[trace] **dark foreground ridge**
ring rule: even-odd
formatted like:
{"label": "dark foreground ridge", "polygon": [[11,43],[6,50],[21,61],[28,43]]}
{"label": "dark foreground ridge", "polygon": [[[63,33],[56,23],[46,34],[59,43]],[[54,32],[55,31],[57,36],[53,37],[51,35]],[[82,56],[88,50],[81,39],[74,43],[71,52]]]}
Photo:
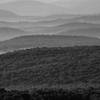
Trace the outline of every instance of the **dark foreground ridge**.
{"label": "dark foreground ridge", "polygon": [[84,83],[89,84],[99,84],[100,82],[100,46],[85,46],[79,47],[75,46],[77,47],[53,48],[39,48],[23,50],[17,51],[10,53],[5,54],[0,56],[0,87],[4,87],[13,86],[19,87],[30,88],[36,86],[36,87],[39,86],[55,86],[60,85],[66,87],[67,84],[79,84],[83,86]]}
{"label": "dark foreground ridge", "polygon": [[97,89],[91,87],[91,88],[86,89],[86,90],[79,88],[75,90],[71,91],[60,89],[46,89],[42,90],[42,89],[39,90],[35,89],[30,92],[28,91],[19,91],[15,90],[11,91],[8,91],[4,89],[0,89],[0,100],[100,100],[100,90],[98,93]]}
{"label": "dark foreground ridge", "polygon": [[0,89],[0,100],[100,100],[100,46],[84,46],[80,47],[77,46],[73,47],[66,47],[60,48],[62,47],[54,48],[38,48],[23,50],[13,52],[1,55],[0,56],[0,87],[6,89]]}

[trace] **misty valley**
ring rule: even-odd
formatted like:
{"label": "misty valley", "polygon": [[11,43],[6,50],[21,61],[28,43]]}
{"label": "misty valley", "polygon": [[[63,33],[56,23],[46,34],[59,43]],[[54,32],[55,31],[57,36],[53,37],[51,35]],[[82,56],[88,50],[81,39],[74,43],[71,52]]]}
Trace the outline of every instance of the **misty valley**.
{"label": "misty valley", "polygon": [[100,9],[100,0],[2,0],[0,3],[0,100],[100,100]]}

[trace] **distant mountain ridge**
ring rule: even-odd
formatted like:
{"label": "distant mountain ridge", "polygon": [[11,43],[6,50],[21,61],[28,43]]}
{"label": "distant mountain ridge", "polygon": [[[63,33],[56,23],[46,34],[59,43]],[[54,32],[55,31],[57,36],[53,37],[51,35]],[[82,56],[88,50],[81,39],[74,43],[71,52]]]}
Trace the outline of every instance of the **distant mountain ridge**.
{"label": "distant mountain ridge", "polygon": [[96,14],[100,14],[100,10],[99,12],[100,6],[100,1],[96,0],[95,1],[93,0],[90,1],[90,0],[89,1],[85,0],[73,0],[75,1],[71,0],[59,0],[55,2],[49,3],[42,2],[38,0],[14,0],[16,1],[12,1],[7,3],[0,4],[0,9],[4,9],[6,10],[13,11],[19,14],[29,16],[34,15],[34,16],[38,15],[36,16],[41,15],[39,16],[58,14],[76,14],[87,15]]}
{"label": "distant mountain ridge", "polygon": [[16,50],[29,48],[44,47],[64,47],[73,46],[77,46],[92,45],[100,45],[100,39],[96,38],[81,36],[67,36],[63,35],[65,36],[61,35],[29,35],[29,36],[27,35],[25,36],[17,37],[12,39],[0,42],[0,50],[3,51],[7,51],[5,52]]}
{"label": "distant mountain ridge", "polygon": [[[79,35],[93,37],[100,37],[100,15],[86,15],[82,16],[80,15],[76,15],[60,14],[56,14],[48,16],[20,16],[10,11],[6,10],[0,10],[1,14],[0,15],[0,40],[4,40],[12,38],[17,36],[28,35],[38,35],[42,34],[43,35],[47,34],[47,35],[51,34],[62,35]],[[23,1],[15,1],[18,2],[25,2]],[[27,2],[29,1],[24,1]]]}
{"label": "distant mountain ridge", "polygon": [[56,14],[62,14],[66,13],[65,8],[56,6],[56,5],[45,3],[34,0],[18,0],[14,1],[6,3],[0,5],[0,9],[4,9],[7,10],[12,11],[19,14],[19,15],[26,16],[44,16]]}
{"label": "distant mountain ridge", "polygon": [[17,28],[5,27],[0,27],[0,40],[4,40],[18,36],[27,34],[27,32],[23,30]]}
{"label": "distant mountain ridge", "polygon": [[13,18],[18,17],[18,15],[10,11],[6,10],[0,9],[0,18],[4,18],[2,17],[9,18]]}
{"label": "distant mountain ridge", "polygon": [[[42,35],[47,34],[47,35],[51,34],[52,36],[52,34],[57,35],[71,35],[78,36],[76,35],[83,36],[96,37],[100,37],[100,24],[95,22],[88,22],[84,20],[84,21],[79,20],[75,21],[73,17],[71,21],[71,19],[58,19],[54,18],[54,19],[51,18],[47,20],[43,19],[40,20],[35,22],[33,21],[34,22],[26,21],[18,21],[18,22],[16,21],[14,22],[0,21],[0,36],[2,40],[4,39],[5,41],[4,33],[7,37],[7,34],[10,38],[14,38],[13,37],[20,35],[18,36],[27,35],[37,35],[41,34]],[[19,31],[18,35],[16,34],[18,31],[19,29]],[[4,31],[1,30],[5,29],[4,30]],[[10,31],[10,32],[8,31],[9,29]],[[10,35],[11,34],[13,35]]]}

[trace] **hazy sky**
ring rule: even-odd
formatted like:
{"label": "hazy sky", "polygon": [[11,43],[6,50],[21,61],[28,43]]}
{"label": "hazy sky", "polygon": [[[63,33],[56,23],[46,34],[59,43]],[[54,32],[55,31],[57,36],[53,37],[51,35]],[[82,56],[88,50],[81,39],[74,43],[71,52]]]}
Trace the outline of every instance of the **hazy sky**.
{"label": "hazy sky", "polygon": [[[37,0],[37,1],[42,1],[42,2],[54,2],[59,0]],[[6,3],[6,2],[15,1],[15,0],[0,0],[0,3]],[[16,0],[16,1],[18,1]],[[27,1],[29,1],[27,0]]]}
{"label": "hazy sky", "polygon": [[0,0],[0,3],[5,3],[10,1],[14,1],[12,0]]}
{"label": "hazy sky", "polygon": [[[82,3],[90,4],[90,3],[95,4],[91,6],[96,6],[98,4],[100,5],[100,0],[35,0],[35,1],[47,2],[47,3],[52,3],[56,1],[59,1],[59,4],[64,6],[70,6],[71,5],[72,6],[72,5],[78,5],[78,4],[81,4],[82,5]],[[21,0],[0,0],[0,3],[6,3],[6,2],[10,2],[10,1],[21,1]],[[29,0],[25,0],[25,1],[29,1]],[[34,1],[34,0],[33,1]],[[96,5],[95,5],[96,4]]]}

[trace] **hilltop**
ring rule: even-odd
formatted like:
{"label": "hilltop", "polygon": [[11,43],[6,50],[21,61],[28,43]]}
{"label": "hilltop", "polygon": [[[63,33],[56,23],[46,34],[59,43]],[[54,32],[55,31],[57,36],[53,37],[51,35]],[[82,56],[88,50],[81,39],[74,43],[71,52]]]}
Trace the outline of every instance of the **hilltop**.
{"label": "hilltop", "polygon": [[79,36],[73,36],[57,35],[25,35],[27,36],[22,36],[18,37],[8,40],[0,42],[0,50],[3,51],[7,51],[5,52],[16,50],[29,48],[44,47],[61,47],[76,46],[83,46],[88,45],[86,46],[100,45],[100,39],[98,38],[93,37]]}

